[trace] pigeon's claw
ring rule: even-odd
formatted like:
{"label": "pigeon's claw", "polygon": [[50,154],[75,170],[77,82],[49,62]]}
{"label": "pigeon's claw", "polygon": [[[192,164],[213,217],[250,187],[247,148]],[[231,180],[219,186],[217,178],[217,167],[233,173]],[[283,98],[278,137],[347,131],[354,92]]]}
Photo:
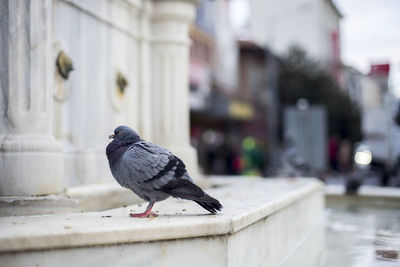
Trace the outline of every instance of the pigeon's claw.
{"label": "pigeon's claw", "polygon": [[151,212],[147,212],[142,213],[130,213],[129,215],[130,217],[139,218],[147,218],[152,216],[153,217],[157,217],[158,215],[158,214]]}
{"label": "pigeon's claw", "polygon": [[153,201],[151,201],[145,211],[146,212],[140,213],[130,213],[129,215],[130,217],[139,218],[146,218],[151,216],[156,217],[158,216],[158,214],[151,212],[151,210],[155,202]]}

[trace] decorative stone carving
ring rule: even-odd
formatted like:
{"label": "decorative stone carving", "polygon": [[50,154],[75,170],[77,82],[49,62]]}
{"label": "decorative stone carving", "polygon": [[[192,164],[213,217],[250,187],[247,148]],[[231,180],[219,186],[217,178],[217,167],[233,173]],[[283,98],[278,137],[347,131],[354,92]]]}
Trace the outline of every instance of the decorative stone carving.
{"label": "decorative stone carving", "polygon": [[54,45],[55,51],[57,51],[56,63],[55,64],[56,67],[54,73],[54,89],[53,96],[56,101],[61,102],[66,101],[70,93],[68,89],[71,87],[65,84],[69,81],[69,76],[70,72],[74,70],[74,67],[72,61],[61,48],[60,42],[55,42]]}
{"label": "decorative stone carving", "polygon": [[128,85],[129,84],[125,76],[119,71],[117,73],[116,80],[116,84],[120,94],[123,95],[125,91],[125,89]]}
{"label": "decorative stone carving", "polygon": [[56,60],[56,64],[57,70],[61,77],[65,80],[67,80],[69,77],[69,73],[74,70],[73,63],[72,65],[72,60],[63,52],[65,51],[60,51],[58,55]]}
{"label": "decorative stone carving", "polygon": [[115,75],[114,76],[114,81],[111,88],[110,93],[110,99],[113,109],[118,112],[122,111],[123,107],[124,107],[126,95],[128,88],[128,82],[124,75],[123,75],[121,71],[117,70]]}

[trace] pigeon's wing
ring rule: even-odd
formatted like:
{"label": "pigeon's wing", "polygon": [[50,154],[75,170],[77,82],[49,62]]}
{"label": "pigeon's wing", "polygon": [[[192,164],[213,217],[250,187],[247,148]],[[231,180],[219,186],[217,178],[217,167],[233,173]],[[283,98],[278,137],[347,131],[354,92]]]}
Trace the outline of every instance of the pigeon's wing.
{"label": "pigeon's wing", "polygon": [[140,185],[143,189],[155,190],[159,189],[173,179],[181,178],[187,180],[191,180],[187,173],[184,163],[177,157],[173,155],[171,151],[146,141],[141,141],[134,145],[124,153],[123,158],[124,164],[128,164],[129,173],[130,177],[134,179],[136,183]]}
{"label": "pigeon's wing", "polygon": [[146,141],[142,141],[137,143],[124,153],[125,162],[129,162],[130,174],[140,188],[151,192],[153,190],[165,193],[174,197],[192,200],[204,208],[213,213],[223,208],[219,201],[209,196],[199,187],[193,183],[187,172],[185,165],[179,158],[172,154],[169,150]]}

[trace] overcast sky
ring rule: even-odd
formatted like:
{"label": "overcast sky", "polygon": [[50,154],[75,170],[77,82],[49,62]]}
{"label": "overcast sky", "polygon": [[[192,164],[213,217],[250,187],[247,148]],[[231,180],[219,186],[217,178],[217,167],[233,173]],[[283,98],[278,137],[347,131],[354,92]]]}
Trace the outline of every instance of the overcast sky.
{"label": "overcast sky", "polygon": [[[391,66],[391,70],[390,83],[395,94],[400,98],[400,0],[334,0],[338,8],[344,16],[341,22],[341,44],[342,60],[346,64],[354,67],[366,74],[369,72],[370,64],[390,62]],[[249,15],[251,16],[251,11],[246,0],[231,0],[231,12],[232,22],[234,27],[239,27],[246,23]]]}
{"label": "overcast sky", "polygon": [[338,8],[344,15],[341,24],[341,37],[342,59],[344,63],[355,67],[364,73],[368,73],[370,64],[373,63],[380,63],[389,62],[391,65],[391,75],[390,79],[392,88],[398,97],[400,97],[400,0],[334,0]]}

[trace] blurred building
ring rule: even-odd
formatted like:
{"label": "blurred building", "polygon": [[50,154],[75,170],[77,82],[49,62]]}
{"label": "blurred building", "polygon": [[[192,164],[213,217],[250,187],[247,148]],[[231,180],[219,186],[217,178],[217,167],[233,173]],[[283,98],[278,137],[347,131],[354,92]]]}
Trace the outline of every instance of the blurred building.
{"label": "blurred building", "polygon": [[[380,64],[372,64],[368,76],[370,82],[374,84],[375,92],[378,92],[377,96],[371,95],[371,92],[364,88],[363,95],[364,104],[362,114],[363,143],[368,146],[372,153],[374,163],[380,165],[384,169],[387,176],[398,167],[397,165],[400,153],[400,145],[399,141],[400,135],[400,129],[395,120],[396,115],[399,103],[395,96],[390,90],[389,83],[390,66],[387,62]],[[389,179],[383,176],[383,182],[386,186]]]}
{"label": "blurred building", "polygon": [[255,112],[254,124],[261,128],[252,132],[257,136],[264,141],[267,146],[269,154],[273,153],[276,148],[278,140],[278,110],[279,106],[277,92],[277,77],[279,65],[279,59],[269,50],[251,41],[239,40],[240,50],[240,81],[241,95],[248,99],[253,105]]}
{"label": "blurred building", "polygon": [[342,66],[341,71],[340,87],[343,91],[345,93],[349,96],[353,103],[357,104],[361,109],[362,103],[362,96],[363,98],[362,91],[363,86],[362,84],[365,79],[365,75],[356,69],[350,66]]}
{"label": "blurred building", "polygon": [[390,94],[388,79],[389,76],[390,68],[389,64],[385,64],[371,65],[370,73],[366,75],[354,68],[347,66],[342,66],[341,71],[342,75],[340,81],[340,86],[344,93],[348,94],[352,101],[356,104],[363,110],[378,108],[381,108],[385,106],[385,95]]}
{"label": "blurred building", "polygon": [[249,32],[250,38],[259,44],[264,46],[268,46],[273,52],[279,55],[285,54],[290,47],[295,45],[301,47],[312,57],[328,67],[332,68],[340,62],[340,30],[339,23],[342,16],[335,5],[331,0],[285,0],[281,1],[265,0],[249,0],[251,12],[249,24]]}
{"label": "blurred building", "polygon": [[206,108],[207,97],[211,91],[211,87],[218,87],[225,92],[233,93],[237,90],[238,53],[238,47],[230,24],[228,15],[229,5],[227,0],[216,0],[216,1],[202,0],[197,9],[195,22],[190,29],[190,37],[192,41],[190,52],[190,69],[189,73],[190,81],[190,105],[192,110],[201,110]]}
{"label": "blurred building", "polygon": [[373,164],[379,166],[383,173],[388,173],[396,168],[400,152],[400,129],[395,120],[395,117],[398,111],[399,103],[390,90],[388,79],[390,71],[390,66],[387,62],[382,64],[375,64],[371,65],[369,74],[365,75],[353,68],[347,67],[342,67],[342,88],[360,108],[362,119],[362,132],[363,136],[362,143],[371,151],[373,159]]}
{"label": "blurred building", "polygon": [[236,41],[233,32],[228,16],[229,6],[226,0],[202,1],[198,7],[196,21],[189,31],[192,42],[190,54],[190,87],[191,131],[192,143],[198,150],[200,163],[206,173],[238,173],[231,166],[236,159],[243,153],[242,141],[247,137],[253,138],[259,147],[263,147],[265,153],[273,134],[268,124],[274,122],[273,116],[277,114],[273,109],[276,105],[273,91],[268,88],[276,88],[275,82],[276,69],[272,63],[277,59],[269,51],[251,41]]}
{"label": "blurred building", "polygon": [[383,63],[381,64],[371,64],[370,69],[370,71],[368,75],[372,80],[374,80],[379,87],[382,93],[383,94],[387,92],[389,92],[389,80],[388,82],[390,71],[390,64],[388,63]]}

